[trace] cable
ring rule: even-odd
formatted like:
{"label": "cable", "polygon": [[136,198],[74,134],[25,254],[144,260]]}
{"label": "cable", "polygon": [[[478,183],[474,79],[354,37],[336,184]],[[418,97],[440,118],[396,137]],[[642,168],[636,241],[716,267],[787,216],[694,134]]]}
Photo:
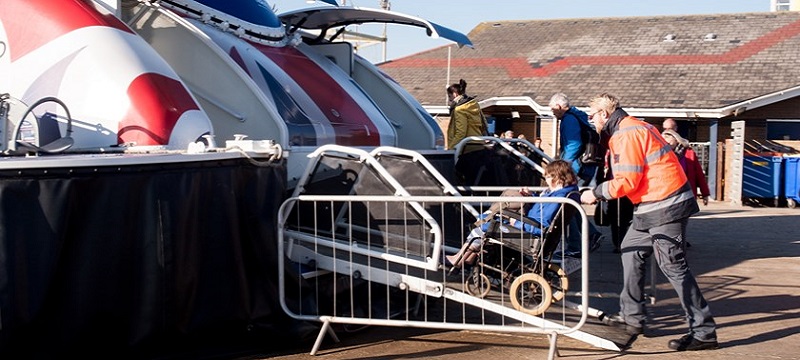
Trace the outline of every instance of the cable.
{"label": "cable", "polygon": [[[67,124],[66,135],[62,138],[71,138],[72,128],[72,120],[71,115],[68,108],[64,102],[59,99],[55,97],[45,97],[38,100],[28,107],[18,123],[15,128],[11,140],[10,144],[16,144],[17,139],[19,135],[22,125],[29,114],[31,114],[35,108],[44,103],[49,102],[54,102],[62,107],[65,111],[67,119]],[[16,145],[14,145],[12,150],[16,150]],[[37,130],[38,132],[38,125]]]}

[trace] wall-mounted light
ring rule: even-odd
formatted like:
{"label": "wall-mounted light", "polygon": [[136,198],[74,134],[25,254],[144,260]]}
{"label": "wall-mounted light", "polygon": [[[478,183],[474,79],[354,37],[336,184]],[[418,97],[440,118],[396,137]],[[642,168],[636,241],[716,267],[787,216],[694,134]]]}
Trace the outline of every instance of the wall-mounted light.
{"label": "wall-mounted light", "polygon": [[717,36],[717,35],[713,33],[709,33],[705,35],[703,39],[705,41],[712,41],[716,40]]}
{"label": "wall-mounted light", "polygon": [[520,117],[520,115],[518,111],[511,111],[511,118],[514,119],[519,119]]}
{"label": "wall-mounted light", "polygon": [[664,36],[663,39],[664,42],[674,42],[676,38],[676,35],[674,34],[668,34]]}

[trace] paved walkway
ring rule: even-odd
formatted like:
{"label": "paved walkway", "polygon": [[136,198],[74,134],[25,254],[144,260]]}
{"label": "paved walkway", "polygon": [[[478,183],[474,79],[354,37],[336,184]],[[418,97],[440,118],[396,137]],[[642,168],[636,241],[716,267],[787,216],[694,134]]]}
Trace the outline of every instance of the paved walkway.
{"label": "paved walkway", "polygon": [[[742,207],[712,202],[689,222],[688,236],[693,246],[689,249],[690,263],[717,320],[720,350],[675,353],[666,347],[668,340],[682,335],[687,329],[675,294],[663,276],[659,274],[657,303],[650,307],[650,324],[644,336],[639,338],[630,350],[622,354],[599,349],[564,336],[558,338],[561,358],[592,359],[629,358],[634,359],[733,359],[800,359],[800,209]],[[273,359],[444,359],[459,358],[492,359],[543,359],[547,357],[548,339],[542,335],[500,334],[491,332],[459,331],[372,327],[355,333],[339,334],[342,343],[325,342],[315,357],[308,355],[311,345],[264,356]],[[591,258],[591,291],[617,293],[621,287],[621,265],[618,254],[613,254],[611,244],[607,241]],[[591,298],[591,306],[609,312],[618,311],[617,298]],[[609,228],[599,228],[608,235]]]}

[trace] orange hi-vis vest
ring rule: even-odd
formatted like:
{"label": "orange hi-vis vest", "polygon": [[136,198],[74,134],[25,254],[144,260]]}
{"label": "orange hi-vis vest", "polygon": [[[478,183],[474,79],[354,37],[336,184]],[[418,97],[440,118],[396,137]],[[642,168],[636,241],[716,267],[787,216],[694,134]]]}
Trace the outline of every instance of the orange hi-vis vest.
{"label": "orange hi-vis vest", "polygon": [[601,183],[593,192],[602,199],[611,199],[627,196],[636,206],[634,224],[635,228],[639,229],[662,224],[688,217],[699,210],[685,174],[677,157],[655,127],[634,117],[628,116],[620,120],[616,128],[612,130],[609,141],[610,165],[614,179]]}

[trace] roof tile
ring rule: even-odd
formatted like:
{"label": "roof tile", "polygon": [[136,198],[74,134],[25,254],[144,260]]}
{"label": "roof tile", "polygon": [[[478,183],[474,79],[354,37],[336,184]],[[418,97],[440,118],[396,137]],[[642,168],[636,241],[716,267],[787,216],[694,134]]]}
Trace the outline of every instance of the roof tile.
{"label": "roof tile", "polygon": [[[529,93],[538,104],[546,104],[554,92],[566,92],[578,106],[586,105],[590,97],[600,92],[611,92],[623,99],[625,106],[644,108],[716,108],[800,85],[800,13],[794,12],[710,15],[483,22],[468,34],[476,48],[452,48],[449,79],[453,82],[460,78],[467,80],[469,93],[480,98],[499,96],[523,96]],[[378,65],[425,105],[444,105],[443,85],[448,79],[447,47],[441,47]],[[675,34],[675,41],[664,41],[666,34]],[[713,41],[703,40],[709,33],[717,35]]]}

